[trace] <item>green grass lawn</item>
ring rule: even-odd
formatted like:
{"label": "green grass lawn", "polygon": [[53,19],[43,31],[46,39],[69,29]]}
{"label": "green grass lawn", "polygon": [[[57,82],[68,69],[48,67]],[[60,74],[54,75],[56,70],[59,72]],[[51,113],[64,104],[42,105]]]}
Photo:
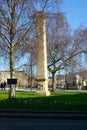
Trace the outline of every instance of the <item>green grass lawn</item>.
{"label": "green grass lawn", "polygon": [[85,92],[86,93],[76,92],[57,92],[53,93],[53,91],[50,96],[39,96],[34,93],[36,92],[16,92],[16,99],[8,99],[8,91],[0,91],[0,109],[13,109],[34,110],[55,111],[87,111],[87,93]]}

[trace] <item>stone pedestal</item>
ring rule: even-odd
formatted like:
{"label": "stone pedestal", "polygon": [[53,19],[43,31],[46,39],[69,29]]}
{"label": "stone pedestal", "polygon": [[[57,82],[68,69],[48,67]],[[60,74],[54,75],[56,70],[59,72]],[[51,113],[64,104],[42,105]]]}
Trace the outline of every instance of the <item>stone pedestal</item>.
{"label": "stone pedestal", "polygon": [[37,79],[38,89],[37,93],[41,94],[42,95],[50,95],[49,91],[48,90],[48,81],[47,66],[47,57],[46,42],[46,29],[45,16],[44,12],[39,12],[37,17],[38,29],[38,58],[37,73]]}

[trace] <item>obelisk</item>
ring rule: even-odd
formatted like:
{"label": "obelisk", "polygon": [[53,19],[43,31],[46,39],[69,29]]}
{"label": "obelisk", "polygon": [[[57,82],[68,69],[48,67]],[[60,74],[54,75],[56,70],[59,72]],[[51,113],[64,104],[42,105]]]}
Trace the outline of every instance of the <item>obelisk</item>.
{"label": "obelisk", "polygon": [[37,92],[37,93],[48,96],[49,94],[50,96],[50,92],[48,90],[48,79],[47,64],[47,55],[46,40],[46,20],[45,13],[41,11],[42,12],[38,12],[37,17],[37,23],[38,37],[38,57],[37,72],[37,78],[38,88],[40,88]]}

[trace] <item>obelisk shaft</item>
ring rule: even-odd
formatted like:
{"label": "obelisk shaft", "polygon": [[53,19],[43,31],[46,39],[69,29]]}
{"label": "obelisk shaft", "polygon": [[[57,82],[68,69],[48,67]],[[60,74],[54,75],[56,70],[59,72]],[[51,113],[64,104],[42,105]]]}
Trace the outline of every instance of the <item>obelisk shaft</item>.
{"label": "obelisk shaft", "polygon": [[46,23],[45,16],[44,12],[39,12],[38,15],[38,20],[37,18],[38,26],[38,59],[37,74],[37,78],[38,84],[42,86],[43,89],[41,90],[44,91],[46,93],[48,93],[48,81],[47,66],[47,56],[46,41]]}

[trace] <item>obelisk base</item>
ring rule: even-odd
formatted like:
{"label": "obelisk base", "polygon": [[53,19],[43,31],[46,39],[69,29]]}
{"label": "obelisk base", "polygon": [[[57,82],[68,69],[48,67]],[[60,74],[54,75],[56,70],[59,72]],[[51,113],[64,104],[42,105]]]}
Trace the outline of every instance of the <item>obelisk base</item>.
{"label": "obelisk base", "polygon": [[37,95],[46,96],[50,96],[50,92],[49,91],[37,90],[36,93]]}
{"label": "obelisk base", "polygon": [[50,94],[50,92],[48,90],[48,82],[46,78],[37,78],[38,91],[37,89],[36,94],[40,95],[49,96]]}

